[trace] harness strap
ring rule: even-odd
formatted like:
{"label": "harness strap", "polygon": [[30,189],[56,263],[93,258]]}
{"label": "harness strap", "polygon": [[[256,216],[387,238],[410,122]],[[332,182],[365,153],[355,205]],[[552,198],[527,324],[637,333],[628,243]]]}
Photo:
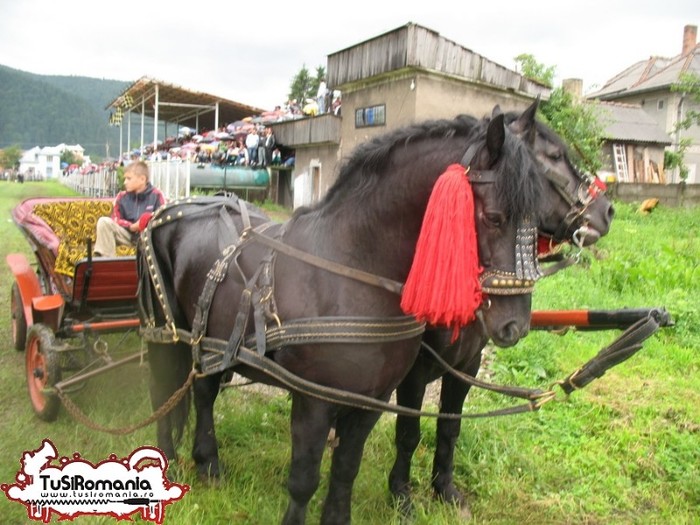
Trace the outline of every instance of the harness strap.
{"label": "harness strap", "polygon": [[[262,359],[265,352],[276,350],[284,346],[293,345],[331,343],[350,343],[365,344],[393,342],[407,339],[421,335],[425,329],[425,324],[417,321],[413,317],[405,316],[390,318],[360,317],[335,317],[303,318],[282,323],[263,332],[264,342],[263,352],[257,345],[259,339],[256,327],[256,333],[244,338],[252,295],[252,290],[246,290],[243,295],[232,334],[228,341],[215,338],[204,337],[199,339],[198,348],[202,350],[200,364],[202,373],[206,375],[221,372],[240,363],[238,359],[238,353],[243,345],[255,351]],[[180,339],[190,340],[192,333],[178,328],[178,335]],[[152,336],[159,337],[156,333]]]}
{"label": "harness strap", "polygon": [[647,317],[639,320],[622,333],[613,343],[603,349],[593,358],[565,379],[559,383],[562,389],[568,394],[585,386],[595,379],[603,376],[607,370],[631,357],[641,348],[644,341],[658,330],[665,318],[665,314],[657,309],[652,309]]}
{"label": "harness strap", "polygon": [[[224,235],[219,235],[219,244],[225,246],[222,250],[222,257],[218,259],[210,270],[195,308],[195,314],[192,324],[192,338],[191,343],[196,363],[200,352],[198,344],[208,325],[208,317],[213,298],[219,284],[226,277],[231,261],[240,255],[243,242],[237,242],[240,238],[237,228],[225,206],[221,206],[219,216],[221,220],[218,224],[223,224],[228,228]],[[250,220],[244,200],[239,203],[244,230],[251,227]]]}
{"label": "harness strap", "polygon": [[385,289],[393,293],[400,295],[403,289],[403,283],[354,268],[349,267],[339,263],[319,257],[272,238],[256,230],[250,230],[247,232],[243,232],[242,237],[245,238],[249,236],[253,238],[259,243],[269,247],[278,252],[295,258],[304,262],[335,274],[350,278],[358,281]]}
{"label": "harness strap", "polygon": [[384,318],[332,317],[304,318],[286,322],[279,326],[267,330],[267,346],[269,350],[274,350],[287,345],[296,345],[322,342],[331,343],[377,343],[392,342],[410,338],[422,334],[425,329],[425,323],[416,321],[411,315],[392,318]]}
{"label": "harness strap", "polygon": [[462,414],[426,412],[382,401],[378,399],[360,394],[318,384],[304,379],[292,373],[269,358],[260,357],[256,352],[241,345],[239,356],[240,362],[263,373],[296,392],[325,401],[361,409],[379,412],[388,412],[403,416],[416,417],[430,417],[455,420],[501,416],[538,410],[541,404],[533,403],[481,413],[474,413]]}
{"label": "harness strap", "polygon": [[516,397],[531,400],[537,400],[548,394],[540,389],[533,389],[522,387],[515,387],[485,382],[458,370],[453,367],[440,356],[431,346],[422,341],[422,348],[427,351],[430,355],[445,371],[464,382],[472,386],[495,392],[512,397]]}
{"label": "harness strap", "polygon": [[[481,413],[462,414],[426,412],[390,403],[368,396],[318,384],[304,379],[292,373],[271,359],[260,355],[256,350],[240,344],[237,354],[236,364],[246,365],[265,374],[291,390],[325,401],[351,407],[380,412],[387,412],[410,417],[429,417],[455,420],[501,416],[539,410],[541,403],[532,403]],[[362,330],[369,324],[375,327],[379,324],[384,324],[387,333],[383,336],[377,332],[366,334],[367,338],[364,342],[393,341],[414,335],[418,337],[424,328],[424,324],[402,317],[390,319],[375,319],[371,322],[373,318],[345,319],[343,328],[347,331],[352,325]],[[323,326],[332,328],[329,333],[315,335],[316,342],[344,342],[347,335],[340,332],[335,333],[338,324],[335,320]],[[204,337],[201,342],[202,347],[212,354],[225,355],[227,342],[218,339]],[[405,325],[407,330],[401,334],[390,335],[392,325],[400,326]],[[178,329],[179,339],[188,340],[191,335],[187,330]],[[314,320],[300,320],[298,328]],[[358,342],[354,334],[349,342]],[[296,336],[290,334],[290,342]],[[305,342],[312,341],[304,336]],[[220,368],[225,370],[229,365]],[[319,327],[319,321],[314,323]]]}
{"label": "harness strap", "polygon": [[[166,328],[171,335],[167,342],[177,342],[178,338],[173,315],[164,291],[162,272],[153,255],[153,245],[152,234],[153,230],[177,220],[206,212],[214,208],[222,208],[220,216],[229,216],[223,211],[227,208],[248,215],[242,200],[238,199],[204,198],[189,198],[183,201],[177,200],[159,208],[156,212],[146,228],[141,232],[140,239],[141,254],[139,260],[139,265],[148,269],[151,281],[165,318]],[[145,326],[141,330],[151,332],[155,330],[155,315],[150,288],[146,282],[139,283],[143,290],[147,290],[145,298],[139,294],[139,308],[142,313]],[[197,204],[200,206],[179,209],[183,204]],[[162,331],[158,329],[159,337],[167,337]],[[232,228],[235,232],[235,224]]]}

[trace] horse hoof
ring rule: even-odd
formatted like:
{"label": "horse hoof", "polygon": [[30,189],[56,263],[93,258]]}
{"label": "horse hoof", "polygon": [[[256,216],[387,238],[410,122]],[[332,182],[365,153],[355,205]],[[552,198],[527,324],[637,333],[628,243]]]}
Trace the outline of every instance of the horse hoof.
{"label": "horse hoof", "polygon": [[452,485],[451,485],[443,491],[436,491],[436,497],[448,504],[455,506],[459,510],[460,521],[470,521],[472,516],[469,504],[464,496]]}
{"label": "horse hoof", "polygon": [[219,488],[221,485],[221,477],[217,475],[218,476],[212,476],[207,473],[198,472],[198,478],[199,482],[209,488]]}
{"label": "horse hoof", "polygon": [[472,516],[469,504],[465,501],[459,508],[459,512],[458,513],[460,520],[460,521],[465,522],[471,521],[472,517]]}
{"label": "horse hoof", "polygon": [[391,493],[395,509],[398,511],[402,518],[401,523],[411,523],[411,519],[414,515],[414,507],[410,492],[409,490],[399,490]]}
{"label": "horse hoof", "polygon": [[400,521],[401,525],[411,525],[415,520],[415,509],[411,497],[407,495],[394,495],[394,505],[400,516]]}

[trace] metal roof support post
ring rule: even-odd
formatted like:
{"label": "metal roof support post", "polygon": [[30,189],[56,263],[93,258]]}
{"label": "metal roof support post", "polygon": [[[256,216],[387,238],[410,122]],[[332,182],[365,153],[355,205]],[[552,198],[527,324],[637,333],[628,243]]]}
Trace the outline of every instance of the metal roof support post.
{"label": "metal roof support post", "polygon": [[217,100],[215,107],[215,119],[214,128],[217,132],[219,128],[219,103]]}
{"label": "metal roof support post", "polygon": [[143,151],[144,145],[145,123],[145,95],[142,95],[141,108],[141,118],[140,141],[140,155]]}
{"label": "metal roof support post", "polygon": [[[127,133],[127,148],[130,149],[131,139],[131,126],[132,128],[131,121],[131,109],[129,109],[127,113],[128,128]],[[121,154],[120,157],[121,159]]]}
{"label": "metal roof support post", "polygon": [[119,126],[120,135],[119,140],[119,159],[121,160],[123,157],[123,124],[120,123]]}
{"label": "metal roof support post", "polygon": [[159,120],[159,84],[155,83],[155,91],[154,114],[154,137],[153,142],[154,154],[157,150],[158,124]]}

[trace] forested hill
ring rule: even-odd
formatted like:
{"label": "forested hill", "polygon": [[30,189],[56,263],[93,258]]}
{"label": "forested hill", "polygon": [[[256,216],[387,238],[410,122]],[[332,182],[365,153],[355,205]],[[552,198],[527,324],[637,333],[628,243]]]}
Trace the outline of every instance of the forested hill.
{"label": "forested hill", "polygon": [[0,65],[0,148],[16,145],[25,150],[35,146],[54,146],[60,144],[80,144],[92,158],[102,159],[107,156],[107,145],[109,142],[109,156],[116,157],[119,151],[119,129],[108,125],[109,113],[104,108],[128,86],[129,82],[73,76],[52,76],[32,74]]}

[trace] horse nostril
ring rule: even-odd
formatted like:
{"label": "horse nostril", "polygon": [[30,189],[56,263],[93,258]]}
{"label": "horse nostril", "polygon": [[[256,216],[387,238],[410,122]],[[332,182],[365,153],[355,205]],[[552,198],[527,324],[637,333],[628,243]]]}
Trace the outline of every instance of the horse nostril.
{"label": "horse nostril", "polygon": [[527,332],[527,328],[525,328],[525,332],[522,333],[516,321],[511,321],[503,326],[499,334],[500,339],[499,346],[512,346],[518,342]]}
{"label": "horse nostril", "polygon": [[611,222],[614,217],[615,213],[614,207],[611,203],[607,211],[607,217],[609,222]]}

